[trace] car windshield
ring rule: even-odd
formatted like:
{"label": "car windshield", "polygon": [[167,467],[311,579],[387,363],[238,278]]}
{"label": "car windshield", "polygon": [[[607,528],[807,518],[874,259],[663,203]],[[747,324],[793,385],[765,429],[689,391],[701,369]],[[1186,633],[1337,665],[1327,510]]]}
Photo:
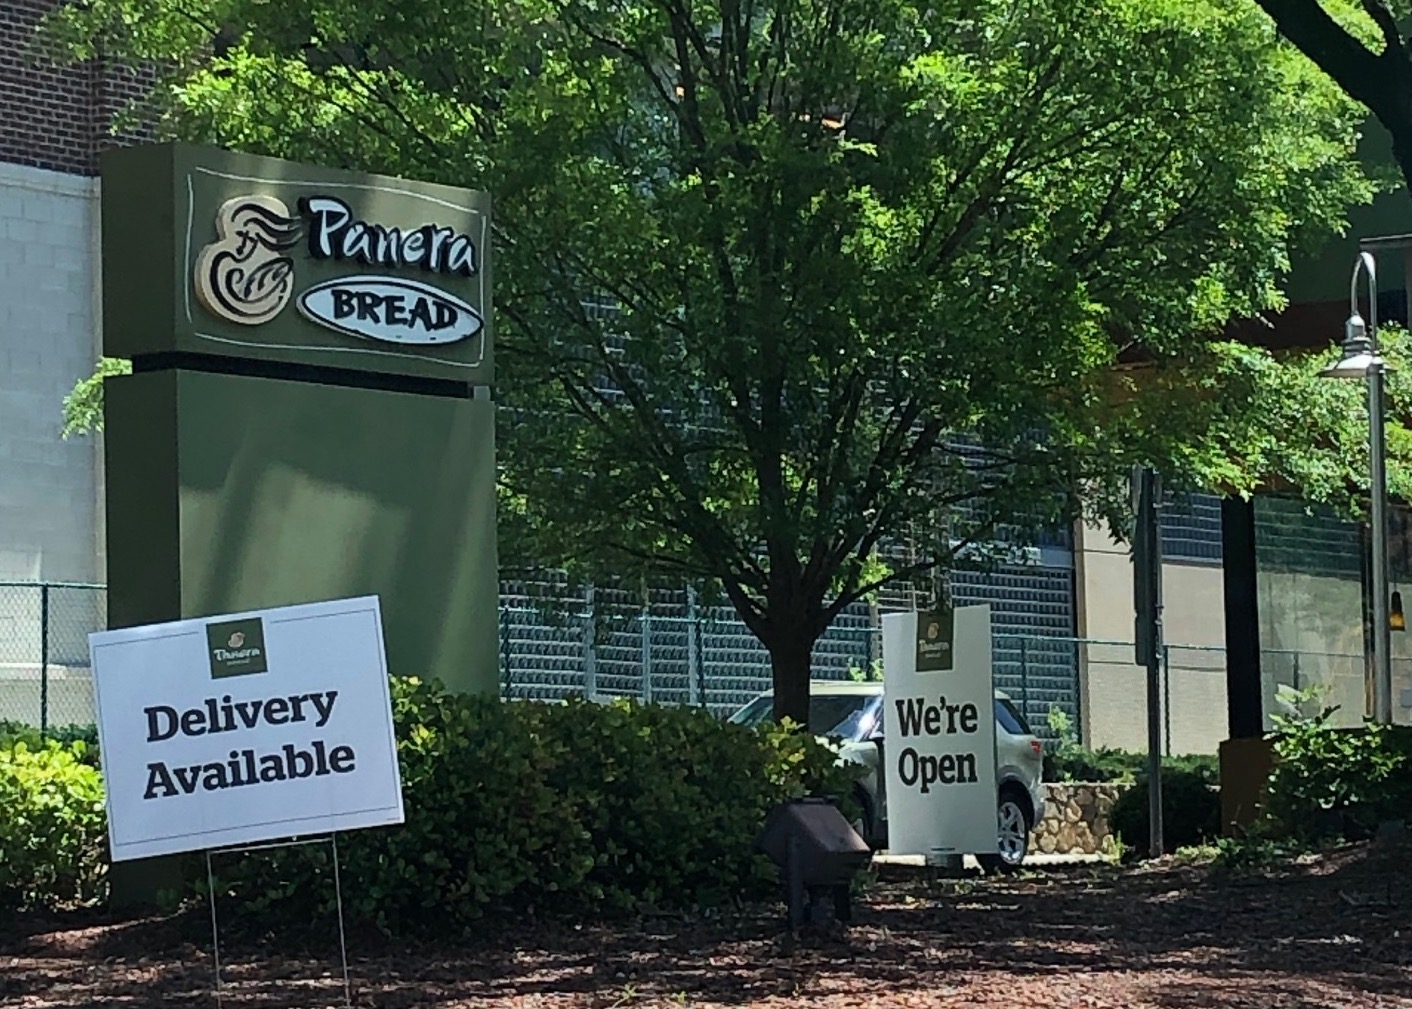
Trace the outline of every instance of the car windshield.
{"label": "car windshield", "polygon": [[1015,705],[1007,698],[996,698],[995,705],[997,719],[1004,728],[1013,735],[1034,735],[1023,715]]}
{"label": "car windshield", "polygon": [[[876,695],[864,694],[826,694],[811,696],[808,724],[809,730],[816,735],[854,740],[864,739],[872,732],[876,718]],[[754,727],[765,723],[773,719],[773,697],[763,694],[731,717],[730,721]]]}

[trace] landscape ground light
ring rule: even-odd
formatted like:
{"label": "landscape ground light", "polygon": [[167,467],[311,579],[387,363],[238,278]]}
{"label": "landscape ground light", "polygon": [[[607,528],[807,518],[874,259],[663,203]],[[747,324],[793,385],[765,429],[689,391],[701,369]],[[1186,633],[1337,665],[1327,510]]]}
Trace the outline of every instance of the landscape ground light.
{"label": "landscape ground light", "polygon": [[833,803],[823,798],[804,798],[781,803],[769,812],[756,845],[777,865],[786,891],[790,928],[796,929],[820,915],[822,899],[827,895],[832,897],[836,919],[844,923],[851,919],[851,885],[853,878],[871,859],[871,849]]}
{"label": "landscape ground light", "polygon": [[[1355,261],[1350,288],[1350,315],[1346,323],[1341,360],[1321,372],[1322,377],[1367,380],[1371,469],[1370,475],[1373,615],[1372,640],[1374,679],[1374,719],[1385,725],[1392,721],[1388,559],[1387,484],[1385,461],[1385,420],[1384,391],[1386,363],[1377,351],[1377,298],[1376,265],[1373,253],[1364,248]],[[1358,285],[1360,274],[1367,271],[1369,318],[1366,324],[1358,309]]]}

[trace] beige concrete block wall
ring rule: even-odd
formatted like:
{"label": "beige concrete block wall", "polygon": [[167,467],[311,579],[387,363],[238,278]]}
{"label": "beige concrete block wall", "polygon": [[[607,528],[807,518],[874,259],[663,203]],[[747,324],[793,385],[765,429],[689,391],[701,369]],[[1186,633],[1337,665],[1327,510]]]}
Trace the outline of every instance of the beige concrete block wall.
{"label": "beige concrete block wall", "polygon": [[[1321,685],[1327,690],[1325,703],[1338,707],[1333,724],[1348,726],[1360,725],[1369,707],[1362,624],[1362,585],[1358,578],[1261,569],[1257,576],[1265,712],[1280,712],[1279,687]],[[1113,540],[1101,527],[1082,526],[1077,533],[1075,555],[1079,637],[1123,644],[1091,644],[1081,648],[1080,667],[1084,740],[1091,745],[1140,750],[1147,748],[1145,671],[1133,664],[1132,566],[1126,546]],[[1222,573],[1220,566],[1171,562],[1164,564],[1165,633],[1170,652],[1169,707],[1163,708],[1173,753],[1213,753],[1227,734]],[[1412,725],[1412,685],[1412,633],[1393,633],[1394,720]],[[1412,610],[1412,585],[1393,584],[1405,599]]]}
{"label": "beige concrete block wall", "polygon": [[[1133,663],[1134,615],[1132,593],[1132,565],[1127,546],[1114,540],[1103,528],[1085,524],[1077,530],[1075,552],[1079,637],[1094,641],[1120,644],[1091,644],[1081,648],[1080,673],[1084,715],[1083,736],[1088,745],[1144,750],[1147,744],[1145,671]],[[1172,753],[1213,753],[1226,734],[1223,583],[1220,566],[1171,562],[1163,564],[1165,637],[1171,648],[1170,709],[1164,708],[1164,722],[1170,720]]]}
{"label": "beige concrete block wall", "polygon": [[92,581],[95,575],[95,533],[98,517],[94,479],[97,455],[91,439],[62,440],[62,400],[78,379],[91,374],[95,358],[94,278],[96,182],[91,179],[0,162],[0,353],[0,580]]}

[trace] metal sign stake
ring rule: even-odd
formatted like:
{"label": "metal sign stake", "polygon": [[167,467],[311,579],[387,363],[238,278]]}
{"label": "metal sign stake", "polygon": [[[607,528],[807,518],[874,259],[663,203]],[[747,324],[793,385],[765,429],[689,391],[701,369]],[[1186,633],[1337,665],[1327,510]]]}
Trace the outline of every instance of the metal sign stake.
{"label": "metal sign stake", "polygon": [[346,935],[341,888],[337,834],[333,833],[325,837],[228,847],[205,850],[209,905],[213,937],[213,961],[215,980],[214,992],[218,1009],[223,1005],[218,919],[212,861],[215,854],[244,854],[257,851],[328,843],[331,847],[344,996],[344,1006],[352,1008],[350,972],[346,948]]}

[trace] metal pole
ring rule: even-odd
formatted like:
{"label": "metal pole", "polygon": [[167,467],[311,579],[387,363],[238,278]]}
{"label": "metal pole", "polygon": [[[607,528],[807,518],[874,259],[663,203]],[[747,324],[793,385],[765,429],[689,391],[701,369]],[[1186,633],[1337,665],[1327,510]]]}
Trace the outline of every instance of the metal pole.
{"label": "metal pole", "polygon": [[[1382,366],[1370,369],[1368,378],[1369,394],[1372,501],[1371,515],[1374,642],[1374,717],[1377,722],[1389,725],[1392,721],[1391,636],[1389,618],[1387,483],[1385,464],[1384,378]],[[1376,317],[1374,313],[1369,332],[1376,334]],[[1376,354],[1376,338],[1374,334],[1374,348]]]}
{"label": "metal pole", "polygon": [[696,645],[697,663],[699,685],[698,690],[702,707],[709,707],[709,698],[707,686],[707,667],[704,636],[706,622],[710,616],[704,617],[698,615],[693,622],[693,639]]}
{"label": "metal pole", "polygon": [[1172,739],[1171,716],[1172,712],[1171,695],[1171,679],[1170,646],[1164,642],[1162,646],[1163,663],[1164,707],[1164,741],[1166,754],[1171,757],[1172,749]]}
{"label": "metal pole", "polygon": [[642,699],[644,703],[651,703],[653,699],[652,640],[650,611],[645,606],[641,615],[642,678]]}
{"label": "metal pole", "polygon": [[40,694],[40,732],[41,740],[46,739],[48,724],[48,670],[50,650],[50,586],[44,582],[41,586],[41,671]]}
{"label": "metal pole", "polygon": [[1376,261],[1372,252],[1361,247],[1351,284],[1351,301],[1356,310],[1358,275],[1360,268],[1366,271],[1369,303],[1367,332],[1373,364],[1367,371],[1371,471],[1370,478],[1371,569],[1373,614],[1374,720],[1386,725],[1392,722],[1391,637],[1389,617],[1387,486],[1385,459],[1385,440],[1384,367],[1379,355],[1378,336]]}
{"label": "metal pole", "polygon": [[213,962],[215,981],[215,992],[217,1009],[222,1006],[222,987],[219,942],[219,936],[211,849],[206,849],[205,854],[209,904],[213,936]]}
{"label": "metal pole", "polygon": [[1137,526],[1134,537],[1141,548],[1135,555],[1137,577],[1140,589],[1137,631],[1141,663],[1146,667],[1149,795],[1150,857],[1159,858],[1164,852],[1164,836],[1161,793],[1162,723],[1163,600],[1162,591],[1162,558],[1158,512],[1161,500],[1161,482],[1155,471],[1149,467],[1142,467],[1138,474]]}
{"label": "metal pole", "polygon": [[1083,661],[1085,656],[1079,639],[1072,639],[1070,643],[1072,648],[1072,694],[1074,709],[1074,726],[1077,739],[1080,744],[1088,745],[1091,734],[1086,732],[1084,719],[1086,711],[1084,703],[1084,690]]}
{"label": "metal pole", "polygon": [[337,832],[330,834],[338,923],[340,951],[343,975],[345,1006],[351,1007],[351,983],[347,953],[343,903],[342,899]]}
{"label": "metal pole", "polygon": [[1028,720],[1030,716],[1028,700],[1028,673],[1027,650],[1027,639],[1023,635],[1019,637],[1020,655],[1021,697],[1021,710]]}
{"label": "metal pole", "polygon": [[587,608],[583,633],[584,667],[584,696],[589,699],[595,699],[597,695],[596,676],[596,599],[594,586],[588,586],[586,593]]}
{"label": "metal pole", "polygon": [[[1150,856],[1159,859],[1164,853],[1164,828],[1162,810],[1161,767],[1162,744],[1161,703],[1159,678],[1160,674],[1160,653],[1155,650],[1147,670],[1147,693],[1149,800]],[[1161,621],[1160,615],[1157,620],[1157,639],[1160,645]]]}
{"label": "metal pole", "polygon": [[687,587],[687,621],[686,628],[688,705],[698,706],[702,700],[697,671],[699,659],[698,640],[696,632],[697,617],[695,588]]}
{"label": "metal pole", "polygon": [[508,699],[511,695],[513,687],[512,676],[510,621],[510,610],[502,605],[499,612],[500,636],[500,653],[502,672],[502,697]]}

